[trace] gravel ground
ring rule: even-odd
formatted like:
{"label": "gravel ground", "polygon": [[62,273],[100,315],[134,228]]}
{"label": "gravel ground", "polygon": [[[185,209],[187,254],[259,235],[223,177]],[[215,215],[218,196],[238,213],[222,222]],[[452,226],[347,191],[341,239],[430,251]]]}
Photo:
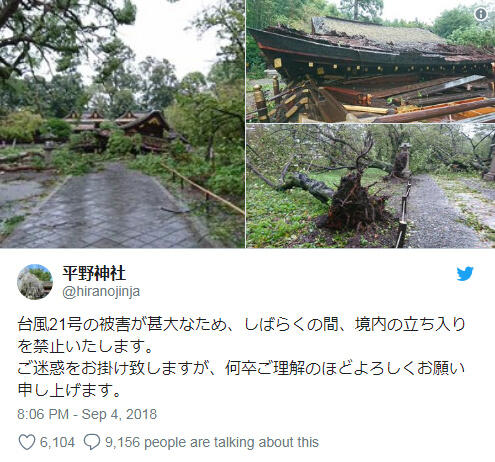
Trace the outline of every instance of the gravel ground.
{"label": "gravel ground", "polygon": [[459,210],[449,202],[443,191],[429,175],[416,175],[413,180],[413,185],[409,201],[408,218],[413,224],[407,246],[413,248],[485,248],[489,246],[480,239],[475,231],[459,221],[461,217]]}
{"label": "gravel ground", "polygon": [[485,181],[474,179],[462,179],[462,182],[470,188],[475,190],[481,194],[486,198],[490,200],[495,200],[495,187],[490,187],[487,185],[491,184],[495,185],[495,183],[489,183]]}

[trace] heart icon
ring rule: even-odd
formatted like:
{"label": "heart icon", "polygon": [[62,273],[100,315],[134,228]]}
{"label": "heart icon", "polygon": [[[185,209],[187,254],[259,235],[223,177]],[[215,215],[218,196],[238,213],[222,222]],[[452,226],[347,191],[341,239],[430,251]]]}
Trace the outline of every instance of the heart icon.
{"label": "heart icon", "polygon": [[30,450],[33,446],[35,443],[35,436],[32,434],[27,435],[23,434],[22,433],[19,437],[19,442],[22,448],[26,450]]}

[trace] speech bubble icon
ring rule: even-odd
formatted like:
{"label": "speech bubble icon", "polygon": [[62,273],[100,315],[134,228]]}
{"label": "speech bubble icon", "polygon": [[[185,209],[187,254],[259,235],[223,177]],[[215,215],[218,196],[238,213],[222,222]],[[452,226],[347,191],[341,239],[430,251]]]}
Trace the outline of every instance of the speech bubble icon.
{"label": "speech bubble icon", "polygon": [[90,450],[93,450],[100,445],[100,438],[98,434],[86,434],[84,438],[84,444],[90,448]]}

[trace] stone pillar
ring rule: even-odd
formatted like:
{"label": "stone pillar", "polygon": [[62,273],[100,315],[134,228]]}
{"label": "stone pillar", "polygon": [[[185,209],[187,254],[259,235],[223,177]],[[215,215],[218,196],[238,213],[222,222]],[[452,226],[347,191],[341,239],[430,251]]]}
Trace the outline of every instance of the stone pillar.
{"label": "stone pillar", "polygon": [[402,173],[404,177],[406,177],[407,178],[411,176],[410,165],[410,155],[409,148],[410,146],[409,143],[406,149],[407,154],[407,158],[406,165]]}
{"label": "stone pillar", "polygon": [[495,181],[495,145],[492,145],[492,160],[489,172],[484,175],[483,178],[484,180],[491,181]]}

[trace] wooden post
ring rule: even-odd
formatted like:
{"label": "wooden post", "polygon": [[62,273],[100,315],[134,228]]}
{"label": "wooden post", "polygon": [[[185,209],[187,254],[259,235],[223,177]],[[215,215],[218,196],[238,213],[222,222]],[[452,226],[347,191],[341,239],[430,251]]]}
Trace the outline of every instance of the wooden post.
{"label": "wooden post", "polygon": [[207,192],[205,195],[206,205],[206,209],[208,214],[210,211],[210,203],[209,198],[210,200],[210,196]]}
{"label": "wooden post", "polygon": [[254,85],[254,97],[258,113],[258,117],[261,123],[268,123],[270,122],[268,114],[265,97],[262,89],[261,85]]}
{"label": "wooden post", "polygon": [[398,233],[396,242],[396,248],[402,248],[404,247],[405,237],[407,230],[407,222],[403,221],[399,221],[399,226]]}
{"label": "wooden post", "polygon": [[407,195],[403,195],[405,196],[402,196],[402,220],[405,220],[407,212]]}
{"label": "wooden post", "polygon": [[273,78],[273,92],[275,97],[275,104],[278,105],[279,105],[281,101],[281,97],[278,97],[276,96],[280,94],[280,87],[279,80],[277,75],[276,74]]}

